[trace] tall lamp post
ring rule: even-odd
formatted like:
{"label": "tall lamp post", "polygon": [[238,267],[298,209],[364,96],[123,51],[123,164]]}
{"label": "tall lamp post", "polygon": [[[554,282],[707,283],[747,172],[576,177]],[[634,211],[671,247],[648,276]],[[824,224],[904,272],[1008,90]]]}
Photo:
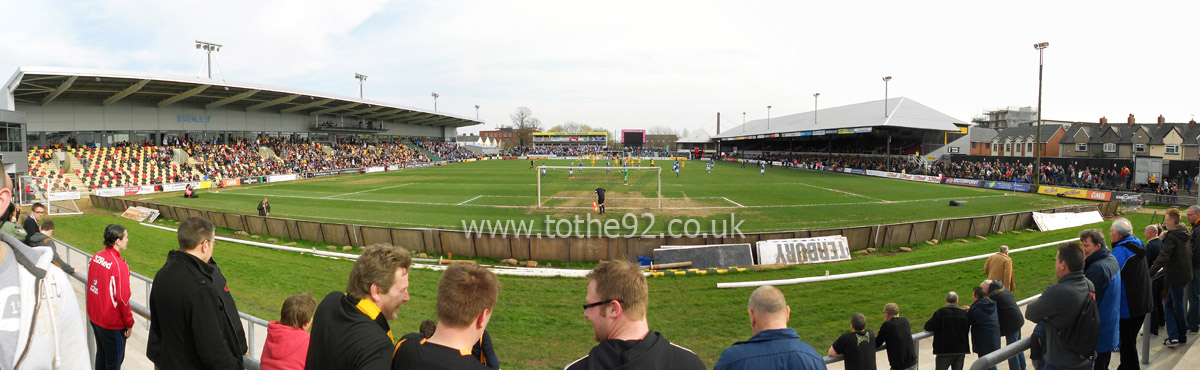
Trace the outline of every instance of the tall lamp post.
{"label": "tall lamp post", "polygon": [[884,114],[885,112],[885,117],[888,117],[888,105],[887,101],[888,97],[888,84],[892,78],[891,76],[886,76],[882,78],[883,82],[885,82],[885,100],[884,98],[885,107]]}
{"label": "tall lamp post", "polygon": [[434,110],[437,111],[437,100],[439,96],[439,94],[435,92],[431,94],[431,95],[433,99],[434,106]]}
{"label": "tall lamp post", "polygon": [[1042,42],[1034,45],[1035,49],[1039,51],[1039,78],[1038,103],[1036,138],[1035,165],[1033,171],[1033,184],[1037,187],[1040,183],[1040,158],[1042,150],[1041,135],[1041,127],[1042,121],[1041,117],[1042,109],[1042,87],[1043,65],[1043,56],[1044,50],[1049,46],[1049,42]]}
{"label": "tall lamp post", "polygon": [[195,43],[196,48],[205,50],[207,54],[207,74],[209,79],[213,78],[212,77],[211,72],[211,56],[213,52],[218,52],[223,45],[204,41],[196,40]]}
{"label": "tall lamp post", "polygon": [[479,119],[479,113],[480,105],[475,105],[475,109],[477,110],[477,122]]}
{"label": "tall lamp post", "polygon": [[817,122],[818,100],[820,93],[815,93],[813,94],[814,100],[814,126]]}
{"label": "tall lamp post", "polygon": [[770,114],[770,109],[773,107],[769,105],[767,107],[767,128],[769,132]]}
{"label": "tall lamp post", "polygon": [[357,73],[355,73],[355,78],[359,80],[360,99],[364,99],[363,87],[364,83],[368,76]]}

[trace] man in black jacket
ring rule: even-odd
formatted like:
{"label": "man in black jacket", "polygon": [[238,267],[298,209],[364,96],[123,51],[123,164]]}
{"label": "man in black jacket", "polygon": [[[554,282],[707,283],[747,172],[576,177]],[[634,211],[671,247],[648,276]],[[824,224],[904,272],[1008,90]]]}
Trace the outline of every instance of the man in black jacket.
{"label": "man in black jacket", "polygon": [[178,229],[179,250],[169,250],[166,263],[156,274],[149,300],[151,319],[146,355],[159,369],[243,369],[243,355],[249,350],[236,306],[220,268],[212,257],[216,242],[213,223],[197,216],[182,222]]}
{"label": "man in black jacket", "polygon": [[[1153,277],[1152,275],[1151,286],[1153,307],[1150,313],[1150,336],[1157,336],[1159,332],[1159,328],[1164,326],[1163,287],[1163,276]],[[1146,259],[1147,265],[1153,263],[1161,252],[1162,248],[1162,240],[1159,236],[1159,226],[1154,224],[1146,226],[1144,231],[1146,251]]]}
{"label": "man in black jacket", "polygon": [[366,248],[352,267],[345,295],[337,291],[329,293],[319,304],[314,315],[305,369],[356,370],[387,370],[391,368],[394,350],[392,333],[387,321],[396,318],[400,306],[409,300],[409,277],[411,258],[408,251],[404,248],[380,245],[373,245]]}
{"label": "man in black jacket", "polygon": [[23,229],[26,231],[26,238],[22,241],[29,245],[29,237],[35,234],[40,230],[39,223],[45,217],[46,209],[41,203],[34,203],[31,207],[30,215],[22,222]]}
{"label": "man in black jacket", "polygon": [[1180,216],[1178,210],[1169,209],[1166,213],[1164,224],[1167,231],[1162,235],[1163,247],[1161,252],[1149,269],[1151,276],[1157,275],[1162,270],[1167,293],[1165,299],[1165,322],[1169,336],[1163,344],[1171,347],[1186,343],[1186,325],[1184,313],[1184,289],[1186,285],[1192,278],[1192,257],[1188,242],[1189,235],[1186,227],[1180,224]]}
{"label": "man in black jacket", "polygon": [[1186,285],[1185,290],[1185,294],[1188,304],[1188,308],[1185,314],[1185,318],[1187,329],[1193,333],[1200,331],[1200,234],[1196,229],[1200,224],[1200,206],[1192,205],[1186,211],[1187,218],[1192,230],[1190,236],[1190,240],[1192,259],[1193,277]]}
{"label": "man in black jacket", "polygon": [[935,355],[935,370],[943,370],[950,368],[957,370],[962,370],[964,362],[965,355],[970,352],[969,335],[969,324],[966,311],[958,306],[958,296],[956,292],[950,291],[945,298],[946,306],[938,309],[924,325],[924,330],[934,332],[933,351]]}
{"label": "man in black jacket", "polygon": [[[1006,345],[1010,345],[1021,339],[1021,331],[1024,321],[1023,315],[1016,302],[1015,298],[1010,291],[1006,290],[1003,282],[998,280],[985,280],[982,284],[986,291],[989,298],[996,302],[1001,335],[1005,338]],[[1025,358],[1023,352],[1008,359],[1009,369],[1016,370],[1025,370]]]}
{"label": "man in black jacket", "polygon": [[583,305],[584,315],[592,324],[595,339],[598,343],[587,355],[566,366],[566,370],[626,369],[630,370],[649,369],[687,369],[702,370],[706,368],[702,361],[691,351],[681,346],[671,343],[660,333],[649,329],[647,318],[648,304],[648,286],[640,266],[627,261],[603,261],[586,276],[589,280],[586,297],[587,304]]}
{"label": "man in black jacket", "polygon": [[887,345],[887,353],[891,370],[901,370],[916,369],[918,364],[917,360],[916,349],[912,340],[912,335],[909,321],[905,318],[899,317],[899,309],[897,303],[887,303],[884,308],[885,321],[881,325],[877,335],[875,346],[877,350]]}
{"label": "man in black jacket", "polygon": [[1092,284],[1083,273],[1084,263],[1084,252],[1079,242],[1069,242],[1059,246],[1056,254],[1055,273],[1060,280],[1044,290],[1040,298],[1027,306],[1025,314],[1026,319],[1045,328],[1045,351],[1041,360],[1046,364],[1058,368],[1090,368],[1093,363],[1094,351],[1084,354],[1072,353],[1066,346],[1067,335],[1072,329],[1086,297],[1094,292]]}

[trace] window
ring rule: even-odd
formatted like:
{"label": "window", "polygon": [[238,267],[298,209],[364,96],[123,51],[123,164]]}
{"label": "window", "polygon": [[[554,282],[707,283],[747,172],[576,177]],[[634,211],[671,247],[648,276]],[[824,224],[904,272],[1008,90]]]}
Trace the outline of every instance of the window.
{"label": "window", "polygon": [[973,142],[971,144],[971,148],[974,149],[978,148],[977,147],[977,143]]}
{"label": "window", "polygon": [[1011,144],[1007,144],[1007,142],[1004,146],[1004,151],[1007,152],[1011,151]]}
{"label": "window", "polygon": [[1146,145],[1144,144],[1134,144],[1134,149],[1135,153],[1146,153],[1147,149]]}
{"label": "window", "polygon": [[1086,148],[1088,147],[1087,143],[1077,143],[1075,149],[1075,151],[1080,152],[1085,152],[1089,149]]}
{"label": "window", "polygon": [[1115,143],[1104,143],[1103,146],[1103,151],[1111,153],[1112,152],[1116,152],[1117,148]]}
{"label": "window", "polygon": [[1173,144],[1171,145],[1166,145],[1166,154],[1171,154],[1175,155],[1179,154],[1179,145]]}
{"label": "window", "polygon": [[1032,152],[1034,151],[1032,143],[1027,143],[1026,146],[1026,151],[1028,152]]}

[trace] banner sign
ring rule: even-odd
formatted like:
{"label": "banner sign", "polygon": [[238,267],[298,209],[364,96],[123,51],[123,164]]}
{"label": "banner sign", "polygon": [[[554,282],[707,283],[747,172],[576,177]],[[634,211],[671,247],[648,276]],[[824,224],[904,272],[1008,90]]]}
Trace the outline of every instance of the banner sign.
{"label": "banner sign", "polygon": [[277,182],[290,181],[297,180],[297,174],[289,174],[287,175],[273,175],[267,176],[267,182]]}
{"label": "banner sign", "polygon": [[395,165],[390,165],[386,166],[386,170],[389,171],[393,171],[402,169],[404,167],[401,165],[397,164]]}
{"label": "banner sign", "polygon": [[52,201],[75,200],[79,200],[81,197],[79,191],[57,191],[49,193],[49,200]]}
{"label": "banner sign", "polygon": [[202,181],[197,184],[193,183],[193,188],[203,189],[207,189],[212,187],[212,181]]}
{"label": "banner sign", "polygon": [[1037,192],[1040,194],[1061,196],[1081,199],[1085,199],[1105,201],[1111,200],[1112,196],[1112,192],[1102,191],[1096,191],[1081,189],[1067,188],[1048,186],[1040,186]]}
{"label": "banner sign", "polygon": [[985,188],[1001,190],[1012,191],[1029,192],[1031,188],[1031,184],[1025,183],[1018,183],[999,181],[985,181],[982,186]]}
{"label": "banner sign", "polygon": [[241,183],[241,179],[233,178],[235,179],[225,179],[221,181],[221,185],[225,187],[236,186],[240,185]]}
{"label": "banner sign", "polygon": [[119,187],[115,188],[105,188],[97,189],[92,192],[96,195],[106,197],[115,197],[124,196],[124,189]]}
{"label": "banner sign", "polygon": [[381,172],[385,171],[385,168],[381,166],[377,166],[375,167],[369,167],[364,170],[365,173],[370,173]]}
{"label": "banner sign", "polygon": [[954,185],[975,187],[979,187],[983,180],[969,179],[947,178],[945,183]]}
{"label": "banner sign", "polygon": [[850,169],[849,172],[853,174],[864,175],[867,173],[863,170],[859,169]]}
{"label": "banner sign", "polygon": [[913,175],[896,173],[888,172],[885,177],[904,180],[925,182],[934,183],[941,183],[940,178],[933,176]]}
{"label": "banner sign", "polygon": [[1133,203],[1144,204],[1144,200],[1141,193],[1117,193],[1113,198],[1113,200],[1129,203]]}
{"label": "banner sign", "polygon": [[846,237],[840,235],[811,238],[766,240],[757,242],[756,247],[758,251],[759,264],[805,264],[851,260]]}
{"label": "banner sign", "polygon": [[241,179],[241,183],[244,184],[257,184],[262,182],[262,178],[260,177],[247,177]]}
{"label": "banner sign", "polygon": [[348,174],[358,174],[363,173],[361,169],[356,168],[354,169],[343,169],[338,172],[338,173],[343,175]]}
{"label": "banner sign", "polygon": [[124,195],[133,195],[138,194],[139,189],[140,191],[140,186],[125,186],[124,188],[123,186]]}
{"label": "banner sign", "polygon": [[153,222],[159,215],[159,210],[138,206],[134,206],[126,209],[121,215],[121,217],[141,222]]}
{"label": "banner sign", "polygon": [[170,183],[168,184],[163,184],[163,191],[167,192],[180,191],[185,190],[187,183]]}
{"label": "banner sign", "polygon": [[874,170],[866,170],[865,173],[870,176],[881,177],[887,177],[887,172]]}

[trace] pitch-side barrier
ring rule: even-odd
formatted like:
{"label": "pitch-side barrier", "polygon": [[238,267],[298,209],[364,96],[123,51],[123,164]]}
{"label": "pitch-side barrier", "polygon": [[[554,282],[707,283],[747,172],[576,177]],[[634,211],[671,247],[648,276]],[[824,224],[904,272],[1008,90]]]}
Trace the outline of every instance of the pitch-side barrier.
{"label": "pitch-side barrier", "polygon": [[[819,276],[788,279],[724,283],[717,283],[717,288],[730,288],[753,287],[768,285],[776,286],[828,281],[886,274],[896,272],[908,271],[974,260],[986,259],[995,253],[980,255],[927,263],[883,269],[825,276]],[[1071,238],[1017,249],[1009,250],[1010,253],[1030,250],[1063,243],[1078,239]]]}

